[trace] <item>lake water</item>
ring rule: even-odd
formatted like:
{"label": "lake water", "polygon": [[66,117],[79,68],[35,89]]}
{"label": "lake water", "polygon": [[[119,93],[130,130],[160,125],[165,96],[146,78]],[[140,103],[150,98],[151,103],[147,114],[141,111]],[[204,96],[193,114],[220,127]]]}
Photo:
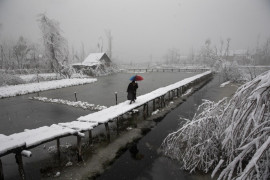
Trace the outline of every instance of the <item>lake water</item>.
{"label": "lake water", "polygon": [[[14,133],[20,132],[26,129],[31,129],[46,125],[50,125],[54,123],[74,121],[80,116],[92,113],[90,111],[58,104],[45,103],[31,100],[27,97],[38,95],[37,94],[32,94],[9,98],[0,99],[0,134],[4,134],[8,135]],[[90,84],[40,92],[39,96],[58,99],[75,100],[74,95],[76,91],[78,100],[84,101],[98,105],[110,106],[115,104],[115,92],[118,92],[118,102],[126,101],[126,89],[128,85],[130,77],[135,74],[127,73],[120,73],[109,76],[99,77],[97,82]],[[199,73],[163,72],[151,72],[140,74],[144,77],[144,81],[138,82],[139,86],[137,94],[138,96],[152,91],[156,89],[179,81],[188,77],[195,75]],[[24,158],[25,171],[28,179],[40,179],[40,170],[42,162],[52,157],[46,152],[49,146],[55,145],[55,142],[49,142],[45,146],[41,145],[31,150],[34,156],[29,159]],[[5,179],[19,179],[18,174],[17,165],[13,154],[1,158],[3,164]],[[68,139],[64,138],[64,142]]]}

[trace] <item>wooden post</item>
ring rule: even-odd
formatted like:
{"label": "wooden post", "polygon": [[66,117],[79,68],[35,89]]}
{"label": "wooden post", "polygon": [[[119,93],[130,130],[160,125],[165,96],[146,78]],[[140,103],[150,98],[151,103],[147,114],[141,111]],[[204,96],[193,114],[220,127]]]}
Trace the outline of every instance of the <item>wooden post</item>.
{"label": "wooden post", "polygon": [[107,140],[110,141],[110,135],[108,123],[107,121],[106,123],[104,123],[106,131],[107,136]]}
{"label": "wooden post", "polygon": [[146,104],[147,107],[146,116],[150,115],[149,114],[149,110],[148,101]]}
{"label": "wooden post", "polygon": [[177,97],[179,97],[179,88],[177,88]]}
{"label": "wooden post", "polygon": [[165,95],[163,95],[163,107],[167,106],[166,105]]}
{"label": "wooden post", "polygon": [[146,118],[148,115],[148,111],[149,107],[148,109],[148,103],[146,103],[145,105],[144,103],[143,110],[144,114],[144,118]]}
{"label": "wooden post", "polygon": [[146,104],[144,104],[143,107],[143,115],[145,119],[145,116],[146,112],[145,114],[146,108]]}
{"label": "wooden post", "polygon": [[4,180],[4,176],[2,162],[0,158],[0,180]]}
{"label": "wooden post", "polygon": [[75,100],[77,103],[77,99],[76,92],[74,92]]}
{"label": "wooden post", "polygon": [[118,103],[117,92],[115,92],[115,94],[116,106]]}
{"label": "wooden post", "polygon": [[21,151],[18,151],[15,155],[16,163],[18,164],[18,168],[20,176],[22,180],[25,180],[25,172],[24,171],[22,158]]}
{"label": "wooden post", "polygon": [[88,131],[89,141],[88,139],[89,145],[92,144],[92,131],[90,130]]}
{"label": "wooden post", "polygon": [[116,130],[118,136],[119,134],[119,117],[117,117],[116,120]]}
{"label": "wooden post", "polygon": [[57,138],[57,155],[60,160],[60,140],[61,139]]}
{"label": "wooden post", "polygon": [[77,150],[78,162],[81,162],[82,160],[82,153],[81,144],[82,146],[81,137],[79,136],[77,136]]}
{"label": "wooden post", "polygon": [[155,104],[155,99],[153,99],[153,111],[155,111],[155,107],[156,103]]}

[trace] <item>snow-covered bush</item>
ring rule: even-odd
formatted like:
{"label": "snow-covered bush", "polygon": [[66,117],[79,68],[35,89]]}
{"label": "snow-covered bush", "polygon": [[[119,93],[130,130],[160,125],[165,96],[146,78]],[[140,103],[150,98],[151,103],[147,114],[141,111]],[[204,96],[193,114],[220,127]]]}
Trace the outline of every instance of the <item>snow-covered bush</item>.
{"label": "snow-covered bush", "polygon": [[75,71],[72,67],[66,66],[68,67],[64,67],[61,71],[61,75],[62,75],[66,78],[71,78],[71,77],[73,73],[74,75]]}
{"label": "snow-covered bush", "polygon": [[245,82],[246,82],[245,76],[243,71],[239,68],[239,65],[235,62],[231,63],[229,62],[222,62],[218,71],[221,75],[223,77],[224,81],[229,81],[238,83]]}
{"label": "snow-covered bush", "polygon": [[226,98],[217,103],[212,102],[207,100],[202,100],[204,101],[198,108],[199,113],[194,115],[193,119],[191,121],[187,119],[182,119],[188,121],[178,130],[168,135],[162,143],[161,147],[165,155],[177,160],[181,162],[183,169],[187,170],[191,172],[197,170],[201,170],[207,172],[215,167],[219,160],[220,153],[221,147],[221,137],[224,130],[222,122],[217,119],[220,119],[226,106],[227,102]]}
{"label": "snow-covered bush", "polygon": [[18,77],[13,75],[0,72],[0,86],[11,85],[23,84],[25,83],[22,79]]}
{"label": "snow-covered bush", "polygon": [[218,179],[268,179],[270,176],[270,149],[269,151],[270,142],[270,71],[262,74],[253,80],[240,87],[232,98],[227,104],[225,100],[216,103],[205,101],[198,109],[202,111],[199,115],[195,115],[194,118],[177,131],[168,135],[164,141],[161,147],[165,155],[178,160],[183,163],[183,168],[190,171],[199,170],[207,172],[214,169],[212,176],[214,176],[218,170],[222,170]]}

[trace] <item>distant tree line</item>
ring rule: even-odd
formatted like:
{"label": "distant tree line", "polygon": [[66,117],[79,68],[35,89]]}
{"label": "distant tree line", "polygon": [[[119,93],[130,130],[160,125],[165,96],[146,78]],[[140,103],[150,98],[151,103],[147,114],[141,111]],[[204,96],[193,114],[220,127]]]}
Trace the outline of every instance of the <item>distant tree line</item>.
{"label": "distant tree line", "polygon": [[233,62],[239,65],[270,65],[270,38],[266,39],[266,40],[261,46],[257,46],[256,49],[252,50],[247,49],[238,51],[231,50],[230,46],[231,44],[231,38],[227,38],[226,40],[221,39],[218,45],[212,44],[211,40],[212,39],[208,38],[198,52],[195,52],[193,48],[191,48],[190,53],[186,56],[181,56],[180,50],[176,49],[177,48],[168,49],[163,58],[164,60],[164,64],[171,64],[194,65],[202,65],[210,67],[213,67],[218,64],[216,63],[221,61],[225,62]]}

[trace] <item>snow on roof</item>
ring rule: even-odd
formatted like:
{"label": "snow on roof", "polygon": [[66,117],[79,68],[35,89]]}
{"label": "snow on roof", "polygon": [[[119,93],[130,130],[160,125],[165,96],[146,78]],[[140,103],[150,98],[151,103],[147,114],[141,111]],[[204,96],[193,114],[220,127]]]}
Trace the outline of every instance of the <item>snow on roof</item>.
{"label": "snow on roof", "polygon": [[25,142],[27,148],[35,146],[40,144],[48,140],[54,139],[54,138],[67,135],[72,135],[77,133],[77,131],[72,129],[61,126],[54,124],[50,126],[45,126],[34,129],[28,130],[23,131],[25,132],[16,133],[9,136],[18,142]]}
{"label": "snow on roof", "polygon": [[11,137],[1,134],[0,135],[0,143],[1,141],[0,150],[0,157],[3,153],[4,155],[7,151],[15,149],[19,147],[25,146],[26,143],[23,141],[18,141],[15,139],[14,139]]}
{"label": "snow on roof", "polygon": [[93,66],[93,65],[97,65],[101,63],[100,61],[103,56],[105,53],[93,53],[89,54],[87,58],[82,62],[82,65]]}
{"label": "snow on roof", "polygon": [[168,92],[175,89],[180,87],[199,78],[209,74],[212,72],[210,71],[206,71],[208,72],[205,72],[183,80],[168,86],[157,89],[151,92],[138,97],[137,98],[135,103],[131,104],[128,103],[131,101],[126,101],[121,103],[117,105],[112,106],[106,109],[84,116],[79,117],[77,120],[81,121],[92,122],[105,123],[135,108],[139,107],[148,102],[156,98],[166,94]]}

